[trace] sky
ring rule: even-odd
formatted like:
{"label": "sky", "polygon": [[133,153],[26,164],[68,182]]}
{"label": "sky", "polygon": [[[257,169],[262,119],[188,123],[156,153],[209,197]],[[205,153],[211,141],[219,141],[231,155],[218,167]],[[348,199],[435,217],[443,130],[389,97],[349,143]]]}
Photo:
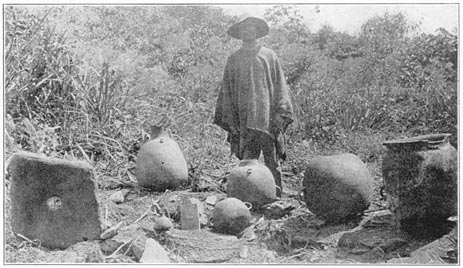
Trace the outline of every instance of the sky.
{"label": "sky", "polygon": [[[306,4],[292,5],[296,6],[311,30],[316,32],[323,24],[329,24],[337,31],[346,32],[350,34],[358,33],[362,24],[368,19],[376,15],[380,15],[387,11],[391,13],[402,12],[411,22],[421,22],[420,30],[426,33],[435,33],[436,28],[443,27],[448,31],[455,34],[459,23],[458,17],[459,15],[458,4],[452,4],[417,3],[409,4],[379,4]],[[221,6],[227,14],[234,15],[248,14],[254,16],[263,17],[265,10],[275,5],[253,4],[247,5],[231,4]]]}

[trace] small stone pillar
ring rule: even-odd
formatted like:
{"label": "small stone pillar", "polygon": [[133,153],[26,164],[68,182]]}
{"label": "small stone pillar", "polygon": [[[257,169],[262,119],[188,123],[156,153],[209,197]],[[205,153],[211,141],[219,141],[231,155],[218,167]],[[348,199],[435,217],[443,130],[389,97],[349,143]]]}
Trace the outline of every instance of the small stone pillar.
{"label": "small stone pillar", "polygon": [[96,184],[94,178],[93,168],[85,162],[54,159],[30,153],[20,152],[13,156],[9,166],[12,183],[10,192],[11,202],[11,225],[14,233],[18,233],[32,240],[38,239],[43,247],[63,249],[82,241],[97,239],[101,232],[101,225],[98,202],[96,194]]}

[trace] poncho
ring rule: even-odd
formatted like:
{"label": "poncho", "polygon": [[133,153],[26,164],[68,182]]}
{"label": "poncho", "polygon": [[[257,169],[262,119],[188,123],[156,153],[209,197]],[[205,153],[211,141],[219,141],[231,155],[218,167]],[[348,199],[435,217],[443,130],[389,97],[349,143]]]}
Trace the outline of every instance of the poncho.
{"label": "poncho", "polygon": [[[236,128],[239,133],[243,133],[248,129],[253,129],[267,134],[278,141],[277,135],[284,130],[293,120],[293,110],[289,93],[289,88],[286,82],[284,74],[278,58],[272,50],[259,46],[251,50],[241,48],[230,56],[227,61],[224,72],[223,79],[216,107],[214,122],[216,124],[225,130],[230,132],[232,127]],[[229,140],[231,144],[232,150],[239,158],[243,150],[241,138],[229,136]],[[278,124],[274,117],[278,114],[283,118],[283,123]]]}

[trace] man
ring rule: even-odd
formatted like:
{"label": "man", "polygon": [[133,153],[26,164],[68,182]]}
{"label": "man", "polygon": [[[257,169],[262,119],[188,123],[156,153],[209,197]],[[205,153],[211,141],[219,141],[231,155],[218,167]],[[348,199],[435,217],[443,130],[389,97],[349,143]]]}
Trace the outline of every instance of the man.
{"label": "man", "polygon": [[288,88],[278,57],[272,50],[259,45],[256,40],[268,34],[269,28],[266,22],[252,16],[247,18],[231,26],[226,33],[230,36],[242,40],[242,47],[234,53],[228,57],[224,72],[223,80],[216,107],[214,123],[229,132],[228,139],[230,143],[232,153],[240,159],[258,159],[262,150],[266,165],[273,174],[277,188],[277,196],[281,196],[282,188],[281,175],[278,158],[285,159],[284,131],[293,120],[293,111]]}

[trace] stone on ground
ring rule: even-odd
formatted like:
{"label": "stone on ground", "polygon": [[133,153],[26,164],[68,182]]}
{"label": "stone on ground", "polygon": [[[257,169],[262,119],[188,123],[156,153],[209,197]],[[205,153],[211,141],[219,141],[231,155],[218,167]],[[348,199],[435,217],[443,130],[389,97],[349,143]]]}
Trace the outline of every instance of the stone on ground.
{"label": "stone on ground", "polygon": [[457,262],[458,258],[455,254],[458,250],[458,237],[456,227],[448,234],[410,253],[410,257],[400,258],[395,258],[391,259],[386,263],[403,264],[417,264],[422,265],[424,264],[429,265],[431,264],[440,265]]}
{"label": "stone on ground", "polygon": [[107,239],[114,237],[117,233],[119,229],[122,225],[124,222],[122,221],[117,224],[107,229],[100,235],[100,239],[104,240]]}
{"label": "stone on ground", "polygon": [[[397,228],[395,224],[389,224],[387,220],[387,216],[379,214],[363,221],[365,227],[360,226],[349,232],[343,233],[338,242],[337,255],[341,258],[353,260],[363,263],[375,263],[384,262],[394,256],[403,255],[407,254],[406,247],[408,243],[403,233]],[[382,222],[378,225],[373,225],[374,222]],[[385,221],[381,221],[385,218]]]}
{"label": "stone on ground", "polygon": [[170,263],[170,258],[169,260],[168,254],[164,249],[156,240],[150,238],[146,240],[145,248],[141,258],[140,258],[139,262],[142,263]]}
{"label": "stone on ground", "polygon": [[217,201],[217,197],[215,196],[209,196],[206,198],[206,202],[209,206],[210,205],[214,206],[215,205]]}
{"label": "stone on ground", "polygon": [[205,213],[205,206],[203,202],[196,198],[189,198],[190,203],[192,204],[196,204],[198,209],[200,226],[201,228],[207,224],[208,220],[208,218],[206,214]]}
{"label": "stone on ground", "polygon": [[181,229],[184,230],[195,230],[200,229],[200,218],[199,209],[200,209],[197,202],[196,202],[194,198],[185,198],[181,204],[180,210],[181,220]]}
{"label": "stone on ground", "polygon": [[100,242],[100,248],[102,252],[108,255],[113,254],[120,246],[125,245],[120,249],[119,253],[124,253],[130,247],[128,254],[135,257],[138,261],[141,258],[145,248],[146,241],[148,238],[146,230],[136,224],[132,224],[130,225],[119,229],[119,231],[117,235],[109,239],[104,240]]}
{"label": "stone on ground", "polygon": [[101,223],[95,183],[93,169],[90,165],[84,162],[48,158],[36,154],[22,152],[14,154],[9,166],[12,182],[10,193],[11,199],[11,224],[13,232],[18,233],[32,240],[39,239],[43,247],[63,249],[82,241],[98,239],[101,232]]}
{"label": "stone on ground", "polygon": [[241,246],[240,242],[236,236],[217,234],[204,229],[198,230],[181,230],[173,229],[167,237],[167,247],[176,251],[175,256],[171,256],[172,260],[179,263],[218,263],[225,262],[235,257],[239,257]]}
{"label": "stone on ground", "polygon": [[46,262],[47,264],[58,263],[76,264],[77,263],[99,263],[103,262],[102,256],[99,250],[98,243],[95,241],[88,241],[86,242],[81,242],[73,245],[69,247],[65,250],[51,251],[48,255],[47,253]]}
{"label": "stone on ground", "polygon": [[282,201],[278,201],[271,203],[264,206],[262,208],[263,213],[266,219],[278,219],[282,218],[291,214],[291,211],[295,209],[295,207],[290,204],[286,202],[286,203]]}
{"label": "stone on ground", "polygon": [[385,226],[396,227],[398,226],[398,222],[397,220],[390,210],[379,210],[381,211],[376,211],[372,213],[366,217],[361,221],[360,226],[366,228],[383,227]]}
{"label": "stone on ground", "polygon": [[120,189],[109,196],[109,200],[117,204],[120,204],[124,202],[125,200],[125,196],[124,194]]}

